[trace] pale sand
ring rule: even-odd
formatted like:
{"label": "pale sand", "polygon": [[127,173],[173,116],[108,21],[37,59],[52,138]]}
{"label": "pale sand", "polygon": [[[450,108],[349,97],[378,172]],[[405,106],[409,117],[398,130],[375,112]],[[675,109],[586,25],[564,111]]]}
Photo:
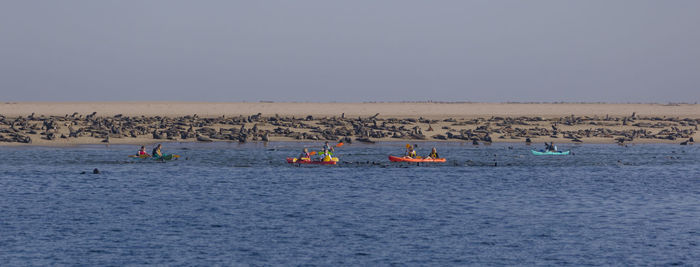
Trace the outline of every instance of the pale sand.
{"label": "pale sand", "polygon": [[18,102],[0,104],[0,114],[7,116],[25,116],[35,113],[39,115],[63,115],[75,113],[88,114],[96,111],[98,116],[109,116],[119,114],[127,116],[181,116],[197,114],[201,117],[248,115],[260,113],[264,115],[297,116],[340,116],[343,112],[348,117],[369,116],[379,113],[381,117],[413,117],[436,118],[455,117],[466,118],[500,116],[507,116],[511,117],[526,116],[559,117],[572,115],[581,116],[630,116],[634,111],[639,116],[656,116],[700,118],[700,104],[665,105],[659,104],[576,104],[572,103],[558,104],[517,104],[495,103],[335,103],[212,103],[190,102]]}

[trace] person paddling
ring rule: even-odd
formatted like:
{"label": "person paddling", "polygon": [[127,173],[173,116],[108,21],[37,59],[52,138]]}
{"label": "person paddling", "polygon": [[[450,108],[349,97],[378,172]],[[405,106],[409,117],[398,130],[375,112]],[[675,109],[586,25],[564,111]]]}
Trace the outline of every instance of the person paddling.
{"label": "person paddling", "polygon": [[414,148],[414,146],[408,145],[407,144],[406,156],[411,158],[415,158],[417,154]]}
{"label": "person paddling", "polygon": [[137,156],[143,157],[147,157],[150,156],[146,151],[146,150],[145,146],[141,146],[139,151],[137,152]]}
{"label": "person paddling", "polygon": [[435,159],[439,158],[439,156],[437,152],[435,147],[433,147],[431,153],[426,157],[429,159]]}
{"label": "person paddling", "polygon": [[333,146],[330,146],[328,141],[326,141],[322,149],[323,153],[326,154],[330,154],[334,153],[334,149]]}
{"label": "person paddling", "polygon": [[330,160],[331,156],[335,151],[332,146],[328,144],[328,141],[326,141],[326,142],[321,149],[321,154],[323,154],[323,158],[325,162],[326,161]]}
{"label": "person paddling", "polygon": [[330,161],[332,160],[332,156],[334,152],[334,150],[333,146],[330,145],[328,141],[326,141],[321,151],[321,160],[324,161]]}
{"label": "person paddling", "polygon": [[310,160],[311,155],[310,154],[307,148],[304,148],[298,159],[300,161],[306,160]]}
{"label": "person paddling", "polygon": [[162,146],[163,145],[159,144],[152,150],[152,155],[153,157],[157,157],[159,158],[163,156],[163,155],[161,151]]}

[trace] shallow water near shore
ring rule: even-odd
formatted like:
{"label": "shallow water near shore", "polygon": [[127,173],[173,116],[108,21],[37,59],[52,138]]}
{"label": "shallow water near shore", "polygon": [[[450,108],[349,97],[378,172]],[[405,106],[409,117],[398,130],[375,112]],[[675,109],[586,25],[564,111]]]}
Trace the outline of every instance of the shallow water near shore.
{"label": "shallow water near shore", "polygon": [[[656,144],[623,147],[615,145],[558,145],[560,150],[572,150],[571,156],[534,156],[528,151],[543,145],[495,144],[488,146],[457,143],[419,143],[418,154],[426,154],[433,145],[448,162],[440,164],[389,163],[386,156],[402,154],[405,143],[348,144],[336,150],[341,162],[336,166],[297,166],[285,163],[285,158],[298,155],[303,146],[320,147],[322,143],[273,142],[269,143],[167,143],[163,151],[182,155],[181,160],[166,162],[127,159],[138,148],[130,145],[100,145],[59,148],[41,147],[0,147],[0,263],[19,265],[229,264],[408,265],[620,265],[677,264],[700,265],[700,147]],[[101,174],[91,174],[95,167]]]}

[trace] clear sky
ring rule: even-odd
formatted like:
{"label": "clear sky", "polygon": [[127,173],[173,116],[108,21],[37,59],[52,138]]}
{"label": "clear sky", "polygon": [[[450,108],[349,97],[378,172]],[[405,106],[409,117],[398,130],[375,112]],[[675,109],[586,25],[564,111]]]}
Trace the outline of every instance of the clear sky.
{"label": "clear sky", "polygon": [[635,0],[568,1],[564,0],[532,1],[484,0],[427,1],[397,0],[240,1],[113,0],[56,1],[2,0],[0,4],[0,101],[343,101],[579,101],[628,102],[700,102],[700,0],[655,1]]}

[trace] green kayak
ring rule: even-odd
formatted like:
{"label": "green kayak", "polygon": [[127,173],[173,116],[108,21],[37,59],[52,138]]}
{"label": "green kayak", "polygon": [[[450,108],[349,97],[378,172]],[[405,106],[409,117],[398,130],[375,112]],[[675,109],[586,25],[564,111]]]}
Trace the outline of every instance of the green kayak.
{"label": "green kayak", "polygon": [[569,155],[570,153],[570,151],[541,151],[531,150],[532,154],[535,155]]}

